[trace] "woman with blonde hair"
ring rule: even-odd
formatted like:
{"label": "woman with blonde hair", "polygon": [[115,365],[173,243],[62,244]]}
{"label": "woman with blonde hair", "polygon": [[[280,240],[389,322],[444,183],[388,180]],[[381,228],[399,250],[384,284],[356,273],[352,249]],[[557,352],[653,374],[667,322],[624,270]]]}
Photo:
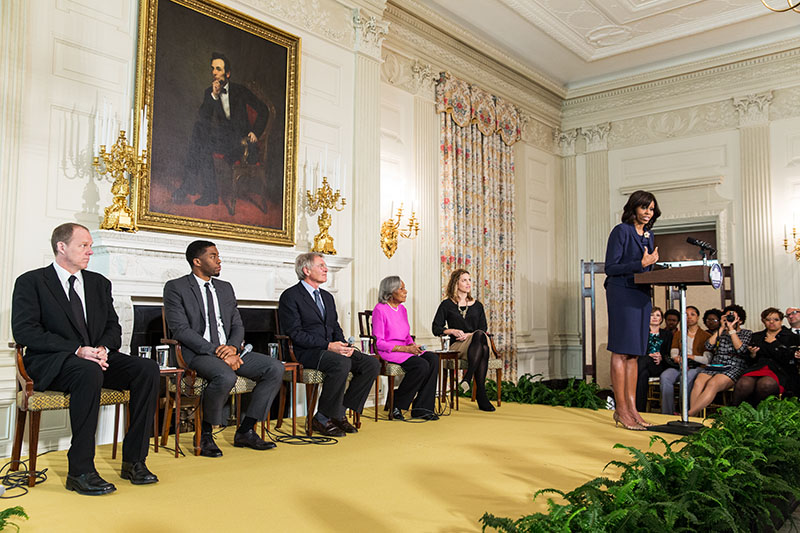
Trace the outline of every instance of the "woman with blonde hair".
{"label": "woman with blonde hair", "polygon": [[459,358],[468,360],[467,372],[460,384],[462,390],[466,390],[475,377],[476,398],[479,408],[484,411],[494,411],[495,407],[489,401],[486,394],[485,383],[490,353],[489,340],[485,332],[488,327],[483,305],[471,295],[472,283],[469,272],[464,269],[457,269],[451,273],[446,289],[446,299],[441,302],[433,319],[432,330],[435,336],[449,335],[451,339],[450,349],[459,352]]}

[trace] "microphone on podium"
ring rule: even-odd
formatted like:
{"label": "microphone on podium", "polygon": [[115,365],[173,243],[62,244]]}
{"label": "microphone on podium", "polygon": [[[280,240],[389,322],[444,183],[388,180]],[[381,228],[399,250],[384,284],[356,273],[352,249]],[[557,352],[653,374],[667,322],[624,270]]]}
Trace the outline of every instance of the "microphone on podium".
{"label": "microphone on podium", "polygon": [[700,247],[701,250],[707,251],[712,255],[716,254],[716,250],[708,243],[704,241],[696,239],[692,237],[687,237],[686,242],[693,245]]}

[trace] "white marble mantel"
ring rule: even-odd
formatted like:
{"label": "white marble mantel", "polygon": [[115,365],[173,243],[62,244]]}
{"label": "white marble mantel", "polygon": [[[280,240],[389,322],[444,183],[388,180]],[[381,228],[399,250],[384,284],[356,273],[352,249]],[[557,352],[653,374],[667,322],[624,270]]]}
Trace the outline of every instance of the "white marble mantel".
{"label": "white marble mantel", "polygon": [[[133,306],[137,304],[161,304],[165,281],[190,273],[185,257],[186,246],[199,237],[143,231],[128,233],[105,230],[92,231],[94,255],[89,268],[111,279],[115,308],[119,316],[123,331],[122,350],[129,350],[133,323]],[[217,246],[223,264],[220,278],[232,283],[240,306],[275,307],[283,290],[298,282],[293,266],[296,256],[302,252],[292,248],[217,239],[211,239]],[[337,280],[341,271],[351,263],[352,258],[337,256],[326,256],[330,278],[324,287],[335,295],[337,291]]]}

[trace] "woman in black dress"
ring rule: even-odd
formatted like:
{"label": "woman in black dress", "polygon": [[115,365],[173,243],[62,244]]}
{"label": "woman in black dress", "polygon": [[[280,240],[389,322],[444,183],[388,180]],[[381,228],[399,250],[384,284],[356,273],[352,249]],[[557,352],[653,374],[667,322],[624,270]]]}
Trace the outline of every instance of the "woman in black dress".
{"label": "woman in black dress", "polygon": [[456,269],[451,275],[446,288],[446,299],[442,301],[436,312],[432,326],[433,334],[437,336],[450,335],[451,340],[450,349],[459,352],[459,357],[468,361],[467,371],[460,385],[464,391],[475,377],[476,398],[479,408],[484,411],[494,411],[495,407],[489,402],[485,388],[485,382],[490,354],[489,340],[485,332],[487,328],[486,316],[482,304],[471,296],[472,283],[469,272],[464,269]]}
{"label": "woman in black dress", "polygon": [[738,405],[746,400],[754,406],[767,397],[785,393],[796,394],[798,383],[798,358],[800,354],[796,347],[800,344],[800,336],[791,332],[788,328],[782,327],[783,313],[776,308],[770,307],[761,312],[761,319],[766,329],[752,334],[749,349],[752,359],[741,378],[736,382],[733,395],[733,405]]}
{"label": "woman in black dress", "polygon": [[634,274],[650,270],[652,265],[658,260],[658,250],[654,246],[654,238],[651,229],[661,213],[653,193],[639,190],[630,196],[624,208],[620,224],[614,227],[608,239],[605,261],[605,281],[608,315],[608,350],[612,352],[611,361],[611,378],[616,408],[614,415],[615,422],[630,430],[643,430],[649,425],[643,420],[636,407],[636,390],[638,374],[637,357],[647,355],[648,336],[651,311],[650,289],[648,285],[637,285],[634,281]]}

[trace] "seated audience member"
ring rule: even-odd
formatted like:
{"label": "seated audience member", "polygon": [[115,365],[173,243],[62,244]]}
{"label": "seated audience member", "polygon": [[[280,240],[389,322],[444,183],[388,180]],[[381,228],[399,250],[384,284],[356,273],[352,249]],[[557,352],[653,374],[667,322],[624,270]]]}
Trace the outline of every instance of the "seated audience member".
{"label": "seated audience member", "polygon": [[446,299],[440,303],[432,323],[432,331],[435,336],[450,335],[451,340],[450,349],[459,352],[459,358],[468,362],[467,372],[459,385],[463,391],[467,391],[474,375],[477,402],[480,410],[493,412],[496,408],[489,402],[485,388],[485,381],[488,368],[488,361],[491,354],[489,339],[486,334],[487,324],[486,316],[482,304],[471,296],[472,281],[469,272],[463,269],[457,269],[451,273],[446,289]]}
{"label": "seated audience member", "polygon": [[[299,282],[282,293],[279,302],[279,315],[281,330],[291,338],[298,361],[306,368],[319,370],[325,374],[325,379],[319,399],[318,409],[312,420],[313,431],[329,436],[341,437],[349,433],[356,433],[357,429],[346,420],[346,408],[360,413],[375,380],[380,371],[380,362],[375,358],[364,354],[347,344],[340,326],[333,296],[319,286],[327,281],[328,269],[322,254],[312,252],[299,255],[295,262],[295,269]],[[354,375],[347,387],[347,379],[350,372]]]}
{"label": "seated audience member", "polygon": [[55,259],[51,265],[24,273],[16,279],[12,304],[12,327],[15,341],[25,346],[24,363],[37,391],[53,390],[71,394],[69,412],[72,435],[71,445],[67,454],[68,464],[66,488],[84,495],[101,495],[116,491],[115,486],[101,478],[95,468],[95,434],[98,421],[101,387],[130,391],[130,407],[129,427],[123,443],[121,477],[135,484],[149,484],[159,481],[145,466],[158,391],[159,369],[155,361],[120,353],[122,330],[114,308],[110,281],[100,274],[86,270],[92,251],[93,240],[87,227],[74,223],[66,223],[55,228],[50,239]]}
{"label": "seated audience member", "polygon": [[679,311],[675,309],[668,309],[663,316],[664,318],[665,328],[674,333],[680,325],[681,320],[681,316]]}
{"label": "seated audience member", "polygon": [[785,315],[786,319],[789,324],[789,328],[793,333],[800,334],[800,308],[794,307],[790,307],[786,309]]}
{"label": "seated audience member", "polygon": [[665,367],[664,363],[669,355],[669,349],[671,342],[672,332],[665,328],[661,330],[660,326],[662,321],[662,310],[655,305],[650,312],[650,327],[647,350],[648,354],[637,358],[638,375],[636,393],[636,410],[643,413],[646,409],[649,378],[660,376]]}
{"label": "seated audience member", "polygon": [[412,418],[421,418],[427,420],[438,420],[434,407],[435,392],[439,366],[439,357],[436,353],[423,350],[411,337],[407,311],[403,304],[407,298],[407,292],[404,282],[397,276],[389,276],[382,280],[379,287],[379,303],[374,307],[372,317],[372,332],[375,337],[377,353],[384,360],[400,365],[406,373],[394,395],[393,420],[404,420],[402,411],[408,409],[413,404],[411,411]]}
{"label": "seated audience member", "polygon": [[714,334],[719,328],[722,315],[722,311],[716,308],[712,308],[705,311],[703,315],[703,322],[706,329],[706,332],[710,335]]}
{"label": "seated audience member", "polygon": [[166,282],[163,293],[166,320],[173,337],[181,343],[183,357],[187,365],[208,382],[203,392],[203,419],[201,429],[200,455],[208,457],[220,457],[223,453],[215,443],[212,433],[213,425],[225,425],[223,408],[239,375],[256,381],[246,412],[234,436],[234,446],[263,450],[275,448],[275,444],[261,439],[254,430],[255,423],[266,419],[273,401],[281,386],[284,369],[280,362],[266,355],[252,351],[246,354],[241,353],[245,333],[233,288],[230,283],[217,279],[221,271],[221,261],[216,246],[210,241],[198,240],[189,244],[185,254],[192,273]]}
{"label": "seated audience member", "polygon": [[760,401],[770,396],[787,393],[796,394],[798,385],[798,360],[800,352],[797,348],[800,343],[800,336],[781,325],[784,314],[775,308],[770,306],[761,313],[761,319],[766,329],[753,334],[749,347],[751,358],[750,364],[734,387],[733,404],[738,405],[745,400],[756,407]]}
{"label": "seated audience member", "polygon": [[692,388],[689,415],[696,416],[713,401],[718,392],[727,390],[736,383],[743,373],[750,359],[748,347],[752,336],[752,331],[740,327],[746,321],[746,311],[738,305],[729,305],[723,309],[722,325],[718,331],[710,336],[705,345],[705,349],[711,352],[710,364],[699,373]]}
{"label": "seated audience member", "polygon": [[[693,384],[701,366],[708,363],[710,353],[705,352],[705,343],[711,335],[699,327],[698,323],[699,317],[699,310],[694,306],[686,306],[687,331],[688,385],[688,390],[691,391]],[[670,355],[666,364],[667,368],[663,371],[660,378],[661,398],[661,412],[665,414],[672,414],[674,410],[674,387],[676,383],[680,383],[681,375],[681,348],[682,336],[679,329],[672,337]]]}

